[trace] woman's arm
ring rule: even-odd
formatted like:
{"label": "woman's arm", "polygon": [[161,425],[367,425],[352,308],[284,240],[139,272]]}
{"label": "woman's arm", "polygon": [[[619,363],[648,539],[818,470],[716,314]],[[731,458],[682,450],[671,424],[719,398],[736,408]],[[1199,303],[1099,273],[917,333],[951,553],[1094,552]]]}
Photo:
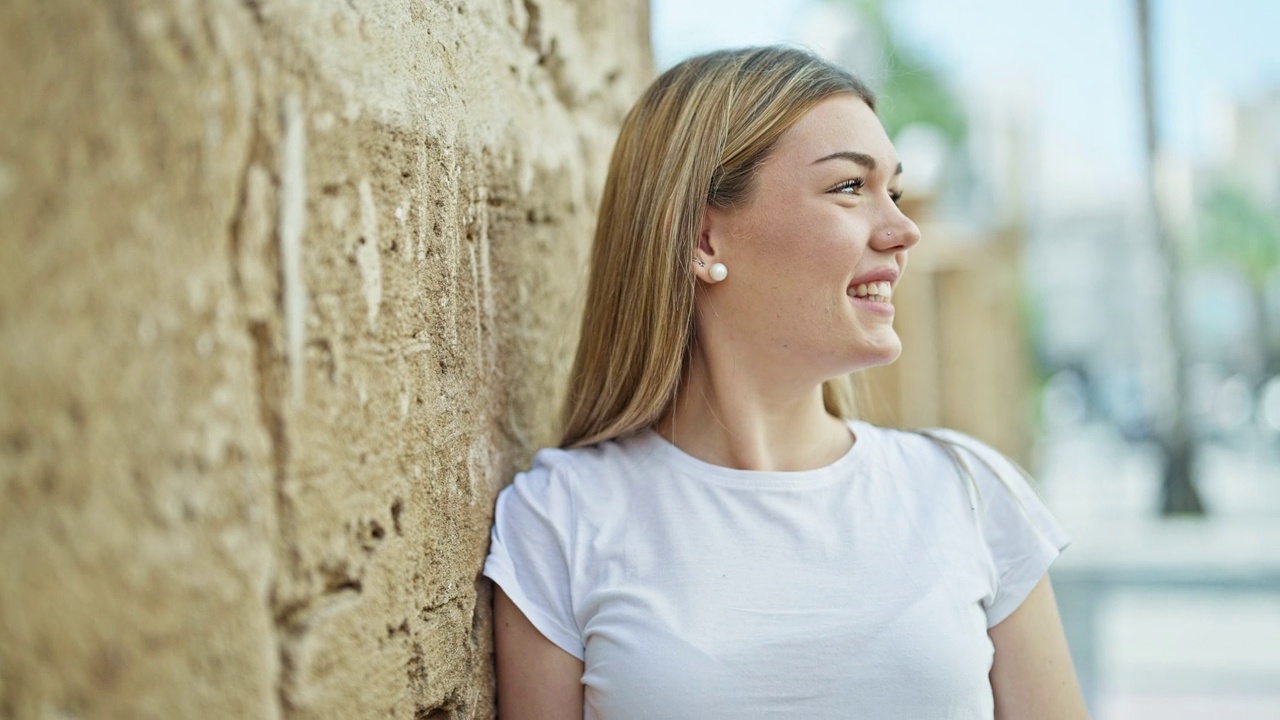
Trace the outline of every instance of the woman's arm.
{"label": "woman's arm", "polygon": [[999,720],[1019,720],[1026,718],[1049,720],[1067,720],[1088,719],[1088,712],[1074,670],[1049,578],[1046,574],[1017,609],[988,632],[995,649],[990,679],[995,701],[995,717]]}
{"label": "woman's arm", "polygon": [[494,585],[494,613],[498,714],[500,720],[580,720],[583,716],[583,691],[581,680],[584,669],[583,663],[544,637],[499,587]]}

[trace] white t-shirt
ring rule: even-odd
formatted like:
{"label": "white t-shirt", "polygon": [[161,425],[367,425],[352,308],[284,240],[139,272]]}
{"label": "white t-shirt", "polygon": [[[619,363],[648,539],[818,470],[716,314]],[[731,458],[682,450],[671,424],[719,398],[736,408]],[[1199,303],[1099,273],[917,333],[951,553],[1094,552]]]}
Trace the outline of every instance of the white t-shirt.
{"label": "white t-shirt", "polygon": [[802,472],[742,471],[709,464],[688,455],[651,430],[581,450],[545,450],[499,496],[485,574],[497,583],[545,637],[584,662],[585,718],[872,718],[880,719],[993,718],[993,699],[988,677],[994,653],[987,632],[1021,603],[1070,540],[1014,466],[995,451],[959,433],[945,433],[971,469],[971,482],[942,447],[920,435],[850,421],[856,439],[850,451],[828,467]]}

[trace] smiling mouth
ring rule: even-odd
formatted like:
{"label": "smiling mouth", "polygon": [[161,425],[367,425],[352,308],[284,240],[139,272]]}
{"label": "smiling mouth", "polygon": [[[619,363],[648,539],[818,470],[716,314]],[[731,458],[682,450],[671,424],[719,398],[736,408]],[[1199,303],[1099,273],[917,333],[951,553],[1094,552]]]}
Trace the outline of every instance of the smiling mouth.
{"label": "smiling mouth", "polygon": [[869,300],[875,302],[881,302],[888,303],[891,298],[893,290],[891,283],[886,281],[880,281],[878,282],[864,283],[851,287],[848,293],[851,297]]}

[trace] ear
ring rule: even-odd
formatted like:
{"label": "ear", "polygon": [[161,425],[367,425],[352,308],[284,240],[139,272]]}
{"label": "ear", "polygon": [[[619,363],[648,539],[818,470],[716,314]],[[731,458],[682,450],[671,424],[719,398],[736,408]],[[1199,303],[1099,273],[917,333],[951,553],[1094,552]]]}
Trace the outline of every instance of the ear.
{"label": "ear", "polygon": [[716,282],[709,274],[710,267],[717,262],[725,263],[727,215],[724,209],[706,205],[704,210],[692,261],[690,267],[696,277],[705,283],[712,284]]}

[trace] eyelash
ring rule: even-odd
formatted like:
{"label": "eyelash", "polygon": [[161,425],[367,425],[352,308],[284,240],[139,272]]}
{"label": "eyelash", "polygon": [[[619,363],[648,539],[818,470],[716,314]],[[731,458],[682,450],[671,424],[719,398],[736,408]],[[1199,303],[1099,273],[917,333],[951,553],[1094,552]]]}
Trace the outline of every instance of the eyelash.
{"label": "eyelash", "polygon": [[[854,190],[851,194],[855,194],[864,187],[865,181],[859,177],[842,182],[833,188],[831,192],[840,192],[846,190]],[[897,205],[903,195],[902,191],[892,191],[889,198]]]}
{"label": "eyelash", "polygon": [[864,179],[859,178],[844,181],[840,183],[832,189],[832,192],[838,192],[849,189],[855,190],[855,195],[857,191],[861,190],[864,185]]}

